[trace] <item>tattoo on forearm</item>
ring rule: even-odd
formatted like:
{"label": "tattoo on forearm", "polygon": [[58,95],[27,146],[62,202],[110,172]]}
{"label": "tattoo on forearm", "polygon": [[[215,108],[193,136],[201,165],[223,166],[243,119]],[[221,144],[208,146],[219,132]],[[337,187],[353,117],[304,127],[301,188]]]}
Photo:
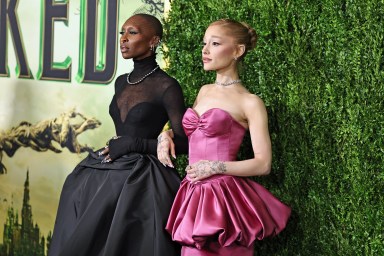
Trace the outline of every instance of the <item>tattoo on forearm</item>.
{"label": "tattoo on forearm", "polygon": [[226,171],[226,166],[224,162],[220,161],[215,161],[211,164],[213,165],[212,169],[217,171],[215,172],[221,174],[226,172],[227,170]]}
{"label": "tattoo on forearm", "polygon": [[220,161],[201,161],[196,167],[198,176],[203,177],[211,176],[212,175],[217,174],[221,174],[226,172],[226,166],[224,162]]}
{"label": "tattoo on forearm", "polygon": [[168,151],[169,149],[169,139],[167,138],[159,138],[158,141],[158,151]]}

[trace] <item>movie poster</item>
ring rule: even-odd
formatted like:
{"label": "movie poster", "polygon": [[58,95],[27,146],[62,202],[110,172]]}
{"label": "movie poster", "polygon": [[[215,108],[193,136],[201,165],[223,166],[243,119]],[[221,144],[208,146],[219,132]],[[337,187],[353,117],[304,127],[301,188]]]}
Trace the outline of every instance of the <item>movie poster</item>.
{"label": "movie poster", "polygon": [[[118,75],[129,72],[132,68],[132,62],[121,58],[118,42],[120,27],[128,17],[135,13],[146,12],[161,18],[167,5],[163,0],[42,0],[38,1],[0,0],[0,255],[46,255],[53,228],[59,197],[65,178],[86,155],[87,151],[100,148],[115,134],[114,126],[108,112],[114,89],[114,80]],[[160,58],[158,53],[159,63],[163,63]]]}

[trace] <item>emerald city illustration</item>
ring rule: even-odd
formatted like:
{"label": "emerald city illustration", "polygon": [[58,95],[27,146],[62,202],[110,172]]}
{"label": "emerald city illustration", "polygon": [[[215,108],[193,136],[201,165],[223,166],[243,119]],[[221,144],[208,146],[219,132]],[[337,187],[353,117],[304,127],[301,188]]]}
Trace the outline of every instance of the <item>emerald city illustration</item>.
{"label": "emerald city illustration", "polygon": [[21,209],[21,217],[19,214],[17,209],[13,205],[8,208],[5,222],[3,226],[4,227],[3,234],[3,239],[2,244],[0,241],[0,256],[43,256],[47,255],[51,237],[51,233],[50,231],[46,238],[41,234],[38,224],[33,221],[32,207],[30,204],[29,172],[27,169],[26,178],[24,185],[23,201]]}

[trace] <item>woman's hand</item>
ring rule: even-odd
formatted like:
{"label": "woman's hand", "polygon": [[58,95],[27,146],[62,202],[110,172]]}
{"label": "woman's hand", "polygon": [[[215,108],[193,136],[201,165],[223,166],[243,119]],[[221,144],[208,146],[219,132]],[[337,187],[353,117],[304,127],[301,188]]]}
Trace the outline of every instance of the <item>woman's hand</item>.
{"label": "woman's hand", "polygon": [[186,171],[187,175],[192,182],[196,182],[204,179],[216,174],[222,174],[226,172],[226,166],[224,162],[220,161],[215,161],[201,160],[199,161],[186,167],[185,171]]}
{"label": "woman's hand", "polygon": [[102,159],[101,163],[108,163],[112,161],[111,157],[110,159],[109,151],[109,147],[107,145],[103,150],[98,153],[100,157],[101,156],[105,156],[103,160]]}
{"label": "woman's hand", "polygon": [[109,146],[110,141],[113,140],[117,139],[121,136],[115,136],[111,138],[107,143],[107,144],[102,151],[99,151],[98,154],[100,156],[105,156],[101,162],[102,163],[108,163],[112,161],[112,160],[109,154],[110,151]]}
{"label": "woman's hand", "polygon": [[170,154],[175,160],[176,158],[175,149],[175,145],[172,138],[173,138],[173,134],[172,130],[168,130],[163,132],[158,136],[157,155],[157,156],[159,160],[164,166],[168,166],[174,168],[174,166],[170,158]]}

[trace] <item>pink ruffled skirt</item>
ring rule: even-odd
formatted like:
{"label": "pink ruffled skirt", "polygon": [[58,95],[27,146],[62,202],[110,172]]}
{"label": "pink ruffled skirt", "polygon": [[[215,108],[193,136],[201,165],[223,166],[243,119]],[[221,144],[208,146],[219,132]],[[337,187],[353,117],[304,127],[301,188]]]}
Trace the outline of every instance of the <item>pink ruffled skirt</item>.
{"label": "pink ruffled skirt", "polygon": [[256,239],[261,240],[266,237],[277,235],[284,229],[292,210],[280,201],[265,188],[250,179],[224,175],[215,175],[196,184],[191,183],[186,177],[182,182],[173,204],[165,229],[172,235],[172,239],[182,244],[182,255],[196,255],[200,256],[219,255],[253,255],[253,244]]}

